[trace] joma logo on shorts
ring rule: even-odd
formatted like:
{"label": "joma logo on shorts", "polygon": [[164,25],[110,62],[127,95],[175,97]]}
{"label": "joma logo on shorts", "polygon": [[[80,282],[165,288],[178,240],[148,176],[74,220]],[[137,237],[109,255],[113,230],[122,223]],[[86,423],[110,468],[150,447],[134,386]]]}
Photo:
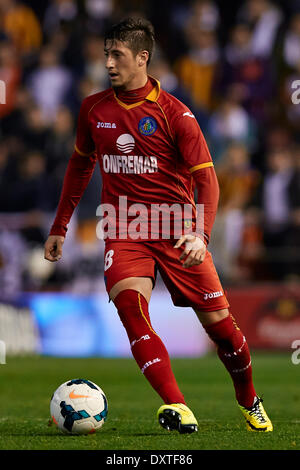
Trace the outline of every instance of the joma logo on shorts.
{"label": "joma logo on shorts", "polygon": [[204,295],[204,300],[215,298],[222,296],[223,296],[223,292],[221,291],[216,291],[218,292],[206,293]]}

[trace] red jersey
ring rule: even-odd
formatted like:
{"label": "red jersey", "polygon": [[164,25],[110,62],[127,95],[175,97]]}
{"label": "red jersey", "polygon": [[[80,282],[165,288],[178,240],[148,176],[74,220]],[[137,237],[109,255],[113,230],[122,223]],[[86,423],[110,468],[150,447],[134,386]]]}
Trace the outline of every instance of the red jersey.
{"label": "red jersey", "polygon": [[[138,206],[132,204],[142,204],[147,208],[149,227],[154,214],[153,209],[155,204],[160,206],[160,214],[165,211],[160,204],[174,205],[181,209],[181,220],[185,221],[185,226],[195,227],[196,210],[194,196],[195,183],[192,176],[201,174],[200,170],[214,166],[204,138],[195,117],[187,107],[174,97],[160,88],[159,82],[150,77],[147,85],[149,93],[142,100],[128,104],[121,101],[112,88],[88,97],[83,101],[79,115],[75,151],[81,156],[96,155],[100,166],[103,182],[101,204],[110,204],[115,208],[117,221],[119,222],[119,236],[124,240],[124,227],[121,222],[125,217],[120,211],[120,196],[124,196],[122,200],[128,209],[126,215],[127,225],[139,215]],[[184,205],[190,205],[192,216],[185,218]],[[59,227],[60,207],[54,226]],[[155,238],[162,237],[161,225],[158,233]],[[180,210],[173,217],[180,216]],[[50,234],[59,234],[52,230]],[[198,200],[199,204],[205,201]],[[142,239],[150,239],[150,236]]]}

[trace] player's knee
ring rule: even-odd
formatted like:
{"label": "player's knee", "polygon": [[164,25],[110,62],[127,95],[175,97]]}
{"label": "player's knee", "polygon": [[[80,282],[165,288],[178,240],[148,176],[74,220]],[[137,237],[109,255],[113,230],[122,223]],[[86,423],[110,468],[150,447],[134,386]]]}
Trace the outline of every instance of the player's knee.
{"label": "player's knee", "polygon": [[230,315],[229,311],[226,307],[225,309],[223,309],[207,312],[208,311],[203,311],[195,310],[196,313],[199,319],[203,326],[204,327],[217,323],[223,320],[229,316]]}
{"label": "player's knee", "polygon": [[207,333],[214,343],[222,350],[229,352],[237,351],[243,347],[246,347],[246,340],[243,334],[236,324],[234,319],[230,313],[228,316],[224,318],[220,321],[209,325],[205,325],[204,327]]}
{"label": "player's knee", "polygon": [[137,308],[140,309],[141,307],[141,303],[145,304],[145,301],[147,305],[148,304],[146,300],[142,294],[137,290],[133,289],[125,289],[120,292],[117,295],[113,301],[115,305],[118,310],[125,310],[132,309],[134,312]]}
{"label": "player's knee", "polygon": [[140,293],[149,303],[153,287],[152,278],[148,277],[132,277],[130,278],[126,278],[116,282],[110,290],[109,293],[110,298],[114,301],[119,294],[124,291],[136,291]]}
{"label": "player's knee", "polygon": [[148,304],[142,294],[135,290],[131,289],[127,289],[122,291],[118,294],[114,300],[114,303],[118,311],[119,317],[128,333],[130,332],[130,337],[141,334],[147,333],[150,327],[150,320],[148,312]]}

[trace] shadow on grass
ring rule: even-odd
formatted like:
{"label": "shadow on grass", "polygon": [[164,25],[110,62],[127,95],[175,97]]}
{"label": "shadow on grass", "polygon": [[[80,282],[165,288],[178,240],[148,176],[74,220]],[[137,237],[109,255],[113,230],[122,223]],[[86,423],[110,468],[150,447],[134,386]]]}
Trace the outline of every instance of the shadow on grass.
{"label": "shadow on grass", "polygon": [[23,437],[28,439],[42,437],[51,439],[71,439],[98,440],[99,438],[106,439],[114,437],[127,438],[133,437],[140,438],[161,438],[168,437],[189,438],[193,436],[192,438],[200,437],[203,433],[207,435],[232,432],[239,430],[240,426],[238,424],[234,427],[216,422],[212,420],[199,420],[198,431],[197,433],[188,434],[181,434],[175,431],[167,431],[159,428],[156,430],[150,428],[148,432],[147,430],[130,431],[121,427],[108,427],[93,434],[85,435],[65,434],[55,427],[46,424],[32,429],[16,426],[14,423],[14,427],[7,422],[5,426],[0,426],[0,434],[2,438]]}

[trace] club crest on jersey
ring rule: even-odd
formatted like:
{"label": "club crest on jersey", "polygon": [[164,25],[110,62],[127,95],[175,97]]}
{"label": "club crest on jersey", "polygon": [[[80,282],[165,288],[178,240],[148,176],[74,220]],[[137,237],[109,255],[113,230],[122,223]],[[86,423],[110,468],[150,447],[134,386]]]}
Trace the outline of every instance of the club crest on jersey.
{"label": "club crest on jersey", "polygon": [[185,229],[186,228],[190,228],[192,226],[192,222],[191,219],[186,219],[184,222]]}
{"label": "club crest on jersey", "polygon": [[140,133],[143,135],[149,136],[153,134],[154,134],[157,129],[157,123],[155,119],[151,117],[143,117],[139,122],[138,128]]}

